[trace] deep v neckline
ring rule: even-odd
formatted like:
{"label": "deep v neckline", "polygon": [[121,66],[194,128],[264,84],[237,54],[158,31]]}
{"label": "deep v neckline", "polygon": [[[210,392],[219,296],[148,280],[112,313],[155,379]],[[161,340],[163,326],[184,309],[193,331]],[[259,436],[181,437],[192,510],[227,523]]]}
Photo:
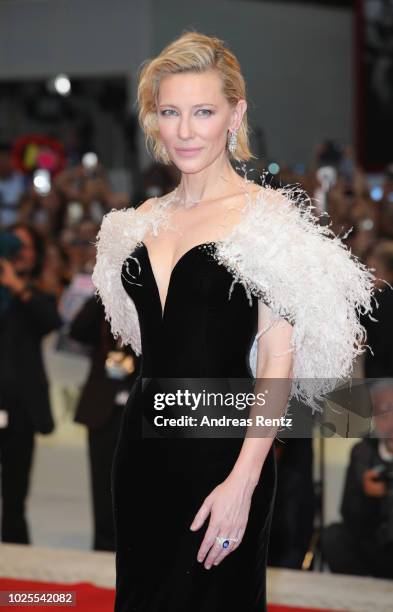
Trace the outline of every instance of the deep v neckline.
{"label": "deep v neckline", "polygon": [[217,241],[208,241],[199,243],[191,247],[182,254],[177,260],[172,269],[170,273],[164,302],[162,302],[160,293],[158,285],[155,274],[153,268],[148,248],[144,242],[140,240],[140,245],[144,248],[157,295],[159,306],[160,304],[161,320],[162,322],[165,317],[166,309],[168,298],[172,283],[173,278],[180,264],[192,253],[199,248],[210,245],[217,245]]}
{"label": "deep v neckline", "polygon": [[[204,246],[213,245],[217,249],[223,244],[227,242],[239,232],[249,212],[252,199],[249,192],[245,189],[244,193],[246,201],[245,205],[246,211],[242,219],[233,226],[228,234],[214,241],[208,241],[199,243],[193,246],[183,253],[176,262],[170,273],[164,302],[162,302],[160,293],[149,252],[148,248],[142,238],[137,243],[144,248],[147,260],[157,295],[160,308],[161,320],[162,322],[165,316],[168,298],[171,288],[173,282],[173,278],[181,263],[192,253],[199,248]],[[154,232],[156,235],[158,226],[163,222],[165,223],[167,219],[167,208],[172,200],[170,198],[160,203],[158,207],[153,209],[147,215],[152,214],[150,221],[154,228]]]}

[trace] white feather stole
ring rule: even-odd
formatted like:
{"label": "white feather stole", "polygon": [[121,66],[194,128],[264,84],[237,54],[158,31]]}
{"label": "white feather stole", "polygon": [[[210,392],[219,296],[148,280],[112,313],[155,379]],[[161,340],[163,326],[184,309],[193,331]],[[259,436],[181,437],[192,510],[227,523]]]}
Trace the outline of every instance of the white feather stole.
{"label": "white feather stole", "polygon": [[[366,332],[357,315],[371,313],[375,288],[374,277],[370,270],[355,257],[329,227],[320,225],[313,213],[310,201],[296,185],[275,190],[265,185],[254,197],[248,196],[248,204],[242,219],[228,236],[216,242],[215,258],[233,274],[234,283],[241,282],[249,297],[255,295],[269,306],[272,316],[271,324],[256,335],[250,354],[250,366],[255,377],[256,370],[257,341],[277,319],[285,316],[293,326],[291,349],[293,353],[292,387],[290,397],[294,396],[316,410],[322,409],[316,400],[333,389],[339,380],[351,376],[354,358],[365,350]],[[166,207],[171,202],[163,198],[147,212],[130,209],[113,210],[105,215],[96,241],[97,257],[93,275],[93,282],[105,308],[106,319],[110,321],[113,335],[121,338],[123,344],[130,344],[138,356],[141,352],[141,341],[138,317],[134,303],[124,290],[121,279],[122,264],[149,230],[156,234],[159,228],[168,225],[170,216]]]}

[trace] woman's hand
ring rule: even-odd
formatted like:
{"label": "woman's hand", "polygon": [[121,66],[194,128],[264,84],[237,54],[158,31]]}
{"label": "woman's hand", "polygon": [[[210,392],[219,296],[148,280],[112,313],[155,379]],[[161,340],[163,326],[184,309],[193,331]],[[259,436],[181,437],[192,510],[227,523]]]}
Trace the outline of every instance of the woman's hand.
{"label": "woman's hand", "polygon": [[[247,482],[238,475],[230,474],[227,479],[217,486],[205,499],[190,527],[191,530],[198,530],[210,514],[210,521],[197,556],[198,562],[203,562],[206,556],[205,568],[209,570],[212,565],[217,565],[240,545],[247,525],[250,506],[254,487]],[[229,539],[229,545],[226,549],[215,538]],[[232,542],[231,538],[237,540]]]}

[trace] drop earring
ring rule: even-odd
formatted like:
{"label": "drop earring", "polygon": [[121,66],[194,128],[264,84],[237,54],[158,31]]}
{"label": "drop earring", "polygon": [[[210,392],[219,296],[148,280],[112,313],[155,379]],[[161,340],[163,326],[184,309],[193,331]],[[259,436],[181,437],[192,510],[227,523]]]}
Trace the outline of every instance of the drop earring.
{"label": "drop earring", "polygon": [[235,153],[237,146],[237,131],[235,130],[236,131],[231,131],[229,132],[228,143],[228,148],[229,152],[233,155]]}

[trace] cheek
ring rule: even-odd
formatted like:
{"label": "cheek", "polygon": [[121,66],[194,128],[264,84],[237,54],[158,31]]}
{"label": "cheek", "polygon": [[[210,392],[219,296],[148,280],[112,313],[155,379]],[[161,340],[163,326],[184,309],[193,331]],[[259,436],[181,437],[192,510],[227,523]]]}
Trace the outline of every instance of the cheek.
{"label": "cheek", "polygon": [[224,142],[225,144],[227,137],[227,122],[222,119],[211,118],[205,122],[200,124],[198,131],[199,136],[209,143],[213,146],[218,145],[216,146],[221,147]]}
{"label": "cheek", "polygon": [[175,120],[158,120],[158,128],[160,136],[163,141],[168,143],[176,138],[177,129]]}

